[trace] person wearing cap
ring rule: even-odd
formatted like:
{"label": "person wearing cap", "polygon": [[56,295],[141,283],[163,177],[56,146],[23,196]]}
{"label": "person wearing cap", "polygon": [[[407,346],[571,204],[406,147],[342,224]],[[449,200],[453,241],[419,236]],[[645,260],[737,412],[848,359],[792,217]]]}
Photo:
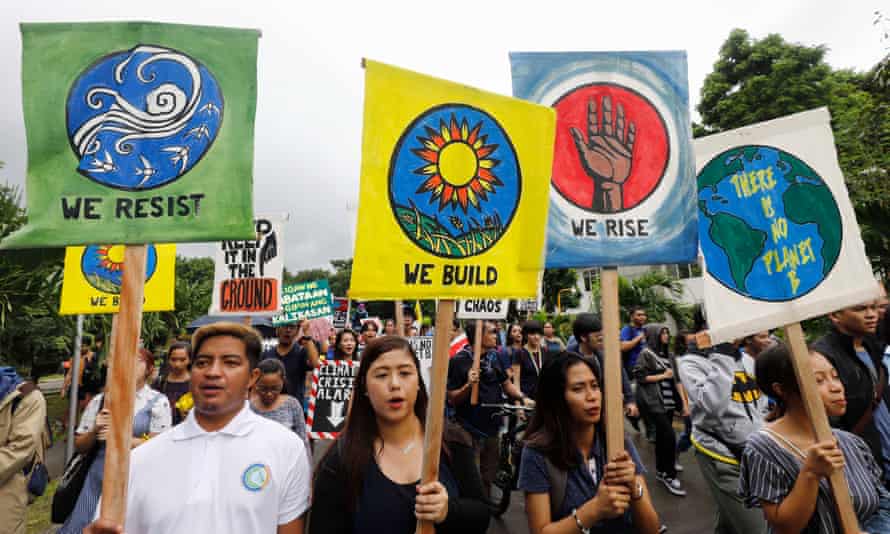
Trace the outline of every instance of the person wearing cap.
{"label": "person wearing cap", "polygon": [[279,423],[259,416],[250,409],[246,396],[261,376],[257,366],[263,341],[256,331],[242,324],[225,322],[204,326],[193,334],[194,360],[191,375],[191,387],[195,406],[182,424],[146,442],[131,453],[125,525],[117,525],[107,520],[98,520],[83,530],[84,534],[135,534],[212,532],[217,534],[254,533],[302,534],[310,500],[310,468],[303,440]]}

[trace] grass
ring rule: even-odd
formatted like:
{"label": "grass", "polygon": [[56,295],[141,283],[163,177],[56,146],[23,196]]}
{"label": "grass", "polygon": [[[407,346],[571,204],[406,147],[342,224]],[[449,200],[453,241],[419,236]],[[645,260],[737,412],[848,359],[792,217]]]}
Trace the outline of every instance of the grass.
{"label": "grass", "polygon": [[49,394],[45,396],[47,404],[47,414],[53,434],[53,442],[65,441],[66,434],[63,429],[62,422],[65,414],[67,413],[69,404],[69,397],[63,398],[58,394]]}
{"label": "grass", "polygon": [[51,480],[44,495],[36,499],[28,508],[27,515],[26,530],[27,534],[42,534],[48,530],[52,525],[50,519],[51,513],[52,499],[58,484],[58,480]]}
{"label": "grass", "polygon": [[409,233],[413,234],[416,242],[424,248],[434,253],[459,258],[471,256],[487,248],[498,239],[503,230],[498,219],[492,224],[481,225],[477,222],[464,233],[455,237],[438,221],[418,211],[416,207],[408,208],[398,206],[396,210],[401,224]]}

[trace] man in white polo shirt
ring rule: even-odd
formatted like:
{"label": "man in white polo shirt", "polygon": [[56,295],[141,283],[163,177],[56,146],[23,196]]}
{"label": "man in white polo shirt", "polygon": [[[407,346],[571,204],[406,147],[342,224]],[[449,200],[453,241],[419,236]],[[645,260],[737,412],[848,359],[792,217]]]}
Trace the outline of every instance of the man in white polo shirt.
{"label": "man in white polo shirt", "polygon": [[[261,339],[254,329],[235,323],[217,323],[200,328],[193,336],[194,357],[191,375],[191,391],[194,398],[194,408],[183,423],[149,441],[133,451],[131,459],[125,531],[129,534],[188,533],[212,532],[216,534],[234,533],[303,534],[304,518],[309,506],[310,469],[303,442],[280,424],[254,414],[247,404],[247,392],[261,374],[256,367],[261,351]],[[85,534],[121,533],[125,529],[100,519],[85,529]]]}

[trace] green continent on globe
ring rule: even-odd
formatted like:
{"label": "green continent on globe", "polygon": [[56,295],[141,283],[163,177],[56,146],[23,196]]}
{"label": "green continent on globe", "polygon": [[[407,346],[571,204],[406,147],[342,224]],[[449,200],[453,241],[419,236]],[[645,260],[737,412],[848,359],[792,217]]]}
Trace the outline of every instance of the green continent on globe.
{"label": "green continent on globe", "polygon": [[711,223],[709,233],[714,244],[722,248],[728,259],[732,277],[738,290],[746,293],[746,277],[753,267],[754,263],[762,253],[767,237],[765,232],[752,228],[743,220],[733,215],[722,213],[710,214]]}
{"label": "green continent on globe", "polygon": [[827,186],[823,184],[818,185],[798,182],[788,187],[783,196],[783,201],[787,218],[798,224],[815,223],[823,243],[821,253],[823,260],[823,275],[827,275],[833,267],[839,255],[842,241],[842,226],[839,212],[831,192]]}

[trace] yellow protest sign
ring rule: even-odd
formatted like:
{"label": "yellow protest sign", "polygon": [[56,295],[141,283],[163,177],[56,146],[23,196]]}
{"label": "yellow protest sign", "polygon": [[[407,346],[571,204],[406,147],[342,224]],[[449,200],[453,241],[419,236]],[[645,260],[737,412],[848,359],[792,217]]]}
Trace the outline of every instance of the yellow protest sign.
{"label": "yellow protest sign", "polygon": [[[63,315],[82,314],[116,313],[119,307],[121,272],[123,268],[124,245],[95,245],[66,247],[64,274],[59,314]],[[174,309],[175,263],[176,250],[174,244],[146,245],[147,252],[144,312],[168,311]]]}
{"label": "yellow protest sign", "polygon": [[528,297],[536,294],[538,270],[543,268],[543,251],[555,131],[555,112],[547,107],[491,93],[371,61],[366,61],[366,86],[358,226],[350,292],[351,298],[419,298]]}

